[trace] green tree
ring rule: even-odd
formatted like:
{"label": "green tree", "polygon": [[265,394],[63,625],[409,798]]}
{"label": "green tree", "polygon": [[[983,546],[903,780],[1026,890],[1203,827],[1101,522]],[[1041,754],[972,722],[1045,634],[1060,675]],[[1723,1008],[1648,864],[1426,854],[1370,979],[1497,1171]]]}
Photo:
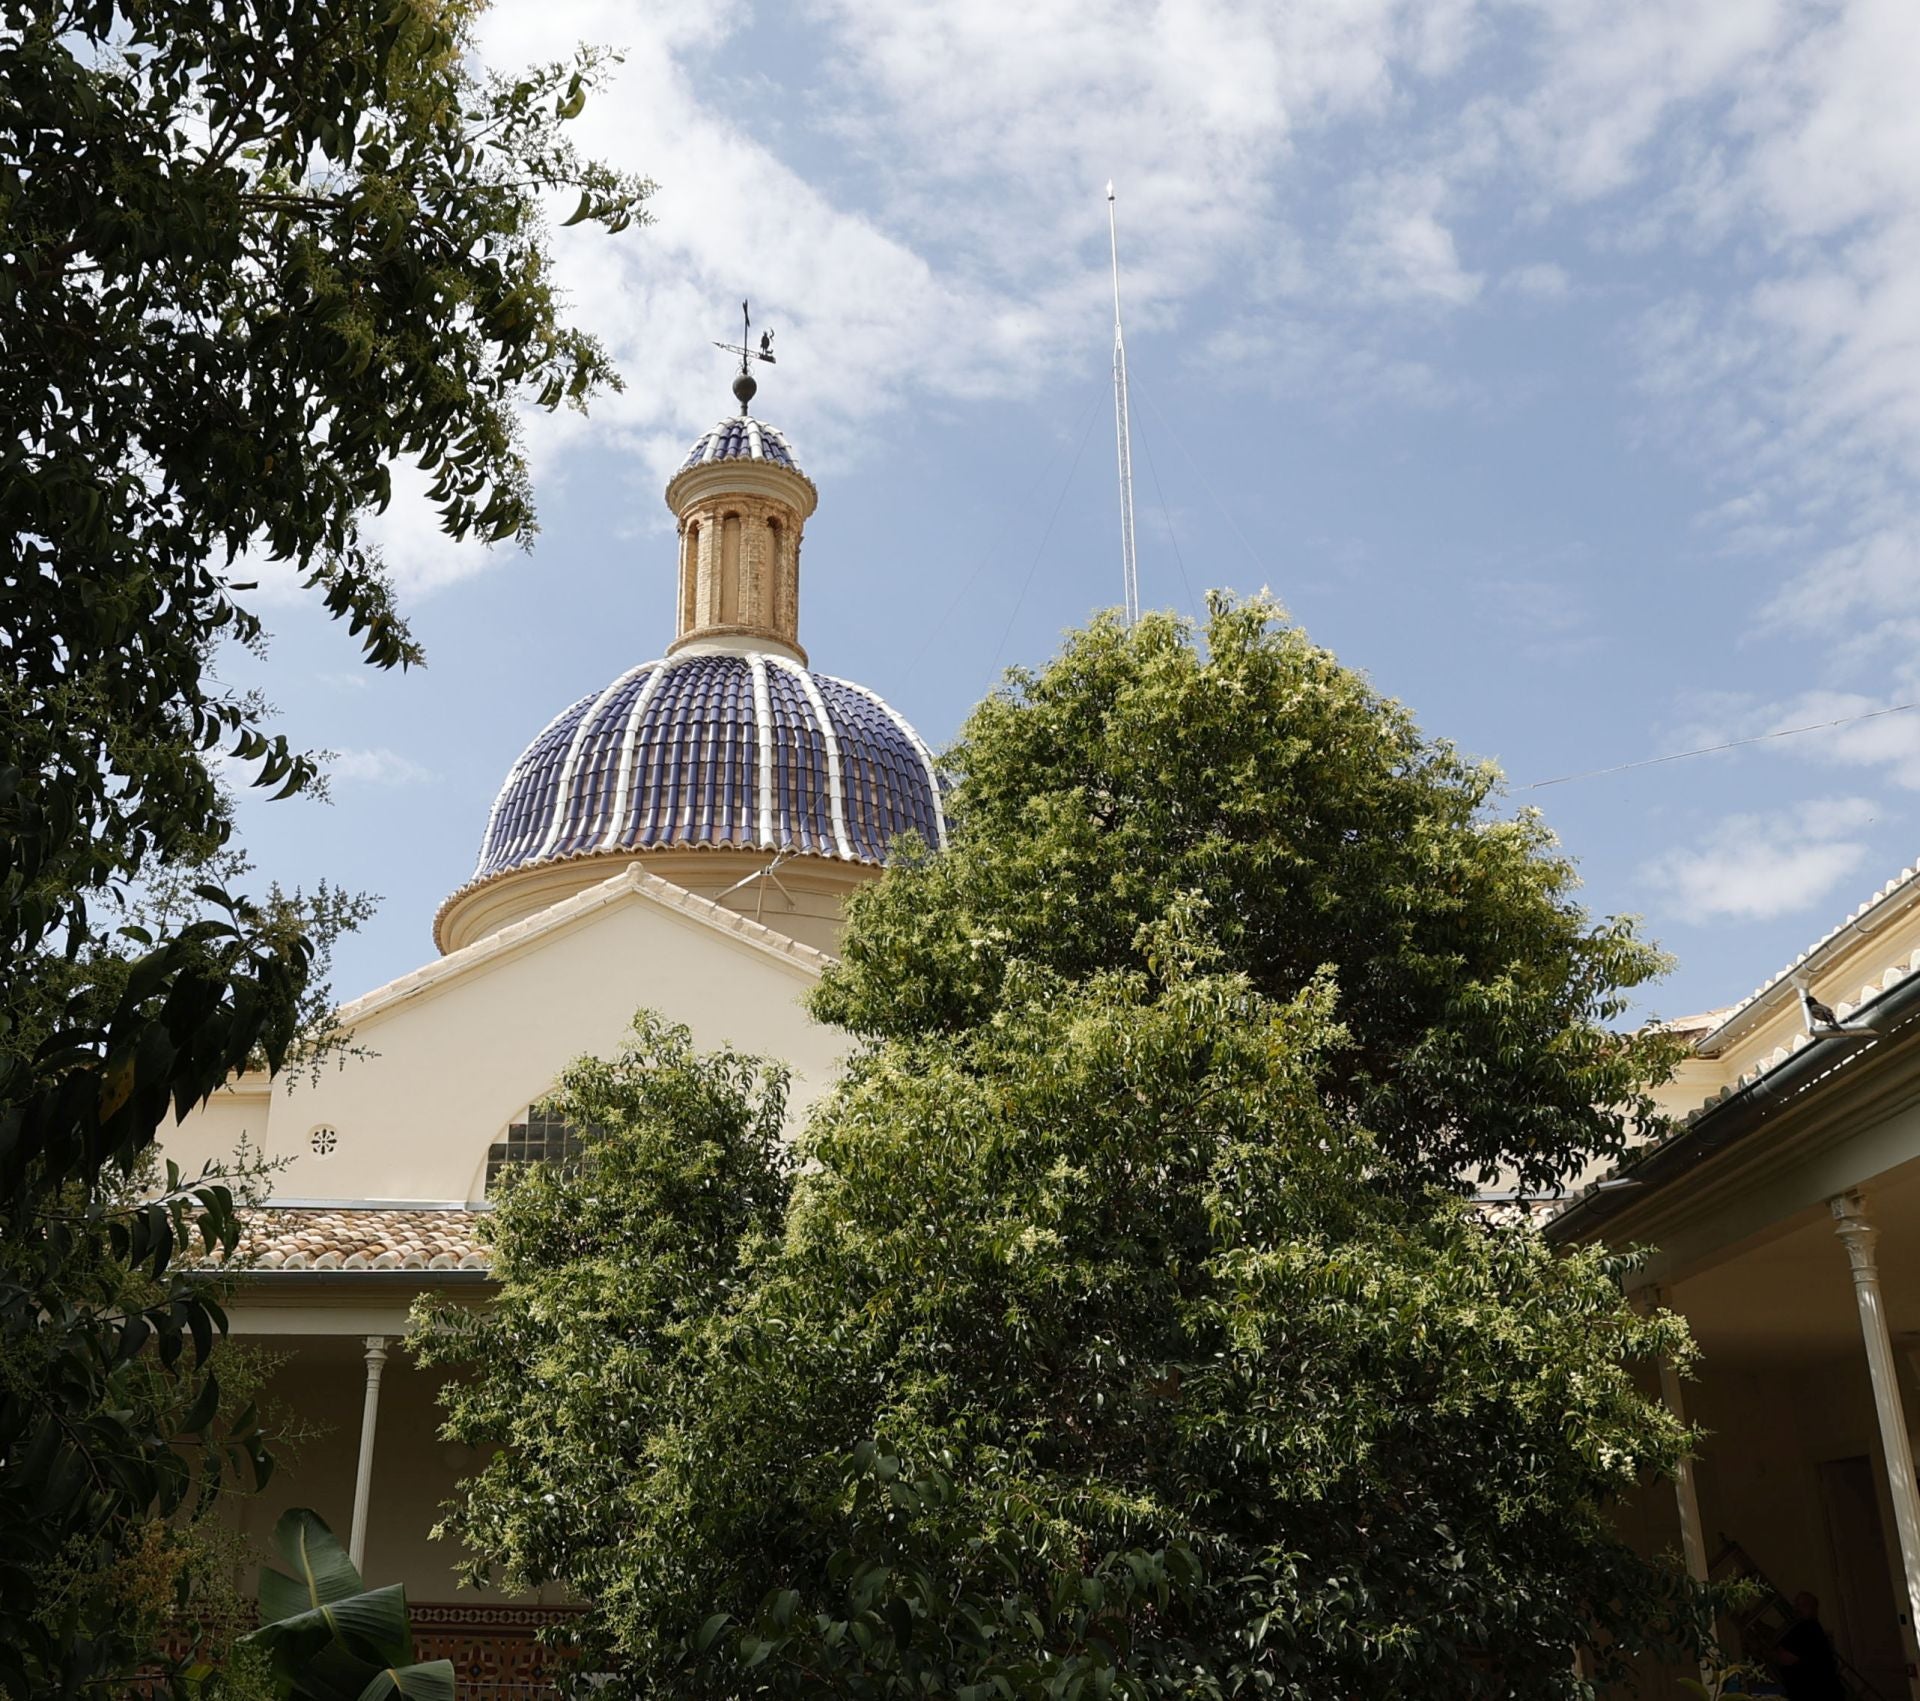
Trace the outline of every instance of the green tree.
{"label": "green tree", "polygon": [[[550,281],[542,207],[559,192],[579,219],[617,229],[639,217],[649,187],[577,157],[565,136],[603,62],[592,52],[509,79],[482,77],[470,61],[473,0],[72,0],[0,0],[0,473],[0,1246],[0,1692],[80,1693],[146,1654],[88,1590],[49,1583],[109,1570],[191,1491],[171,1436],[127,1389],[151,1359],[181,1384],[180,1413],[203,1426],[221,1405],[205,1362],[222,1318],[181,1252],[232,1240],[232,1197],[213,1177],[130,1211],[122,1198],[161,1125],[253,1058],[278,1067],[298,1038],[312,949],[281,905],[255,906],[208,885],[195,918],[164,932],[114,928],[113,894],[217,853],[228,832],[214,761],[224,755],[283,795],[311,786],[316,765],[264,728],[260,703],[223,687],[211,666],[219,645],[263,636],[245,601],[250,560],[284,560],[383,668],[419,660],[361,522],[387,502],[396,459],[427,469],[448,531],[499,540],[530,535],[533,519],[515,409],[581,402],[614,377],[600,348],[564,322]],[[145,1270],[155,1287],[137,1311],[100,1303],[95,1273],[112,1264]],[[209,1464],[248,1444],[245,1425],[209,1438]]]}
{"label": "green tree", "polygon": [[[40,1620],[50,1625],[109,1626],[127,1664],[138,1657],[148,1680],[180,1683],[189,1671],[212,1664],[219,1677],[204,1693],[251,1695],[241,1678],[255,1664],[238,1642],[253,1621],[234,1584],[252,1557],[215,1510],[271,1470],[276,1454],[307,1439],[306,1423],[262,1397],[278,1358],[256,1347],[220,1338],[221,1310],[247,1266],[246,1249],[222,1248],[217,1270],[206,1266],[206,1235],[269,1194],[276,1167],[246,1148],[201,1175],[184,1176],[149,1147],[125,1173],[116,1169],[38,1200],[38,1220],[72,1236],[59,1267],[59,1297],[75,1320],[176,1319],[175,1306],[188,1302],[204,1317],[147,1348],[137,1326],[123,1339],[123,1357],[102,1380],[93,1410],[71,1400],[66,1415],[81,1430],[95,1466],[106,1474],[164,1472],[151,1514],[103,1540],[97,1529],[67,1530],[64,1545],[39,1557],[32,1575]],[[375,900],[322,883],[313,895],[271,884],[260,906],[260,927],[311,953],[287,1067],[317,1071],[352,1042],[334,1024],[330,970],[335,944],[370,915]],[[176,934],[199,919],[204,906],[194,889],[211,879],[228,884],[253,872],[244,853],[229,845],[196,865],[162,865],[110,911],[145,934]],[[73,1332],[48,1329],[10,1338],[0,1359],[0,1390],[21,1401],[43,1400],[64,1375]],[[136,966],[108,937],[66,968],[69,991],[113,999]],[[45,1283],[43,1243],[0,1238],[0,1283]],[[162,1237],[188,1254],[188,1266],[176,1269],[172,1250],[156,1261]],[[181,1438],[162,1458],[148,1456],[159,1437]],[[209,1350],[196,1365],[203,1333]],[[203,1206],[217,1189],[217,1211]]]}
{"label": "green tree", "polygon": [[1412,1178],[1441,1180],[1509,1171],[1522,1186],[1549,1187],[1591,1157],[1620,1151],[1633,1128],[1657,1117],[1645,1087],[1666,1075],[1676,1052],[1664,1036],[1614,1032],[1632,991],[1660,973],[1666,960],[1620,919],[1594,924],[1572,898],[1578,878],[1537,812],[1490,814],[1501,777],[1491,764],[1468,762],[1260,600],[1238,604],[1215,594],[1201,646],[1185,622],[1150,614],[1131,633],[1109,618],[1076,635],[1044,672],[1018,671],[975,711],[946,757],[950,843],[945,855],[909,858],[852,900],[842,965],[828,976],[815,1011],[862,1036],[885,1038],[960,1031],[993,1015],[1015,964],[1043,965],[1069,978],[1120,965],[1147,970],[1141,934],[1188,894],[1205,899],[1223,963],[1280,999],[1331,973],[1347,1044],[1325,1055],[1321,1086],[1331,1115],[1371,1133]]}
{"label": "green tree", "polygon": [[1601,1020],[1658,959],[1624,927],[1589,928],[1538,822],[1487,819],[1493,772],[1467,766],[1261,606],[1216,605],[1203,655],[1178,622],[1096,623],[1052,667],[983,705],[955,748],[949,850],[904,858],[852,905],[843,966],[826,976],[815,1006],[865,1037],[840,1085],[816,1107],[790,1167],[768,1137],[777,1102],[751,1066],[647,1020],[620,1060],[581,1066],[563,1085],[568,1115],[594,1130],[576,1167],[534,1172],[506,1191],[491,1224],[501,1296],[488,1313],[429,1306],[426,1356],[468,1370],[447,1391],[448,1435],[498,1452],[451,1506],[445,1528],[509,1587],[560,1581],[589,1605],[582,1656],[641,1695],[1041,1696],[1582,1695],[1575,1648],[1602,1674],[1698,1637],[1701,1605],[1677,1564],[1640,1559],[1609,1528],[1608,1508],[1650,1477],[1673,1472],[1689,1438],[1643,1387],[1654,1359],[1690,1357],[1683,1323],[1624,1304],[1620,1262],[1592,1249],[1556,1257],[1529,1228],[1492,1225],[1458,1197],[1455,1164],[1508,1162],[1538,1176],[1612,1141],[1663,1051],[1609,1035]]}
{"label": "green tree", "polygon": [[1608,1674],[1636,1651],[1682,1646],[1694,1619],[1683,1572],[1636,1557],[1609,1528],[1606,1510],[1650,1474],[1672,1471],[1687,1438],[1634,1380],[1656,1353],[1686,1358],[1684,1325],[1625,1306],[1616,1263],[1592,1251],[1556,1258],[1530,1230],[1489,1227],[1451,1194],[1373,1185],[1379,1158],[1325,1115],[1316,1084],[1340,1034],[1328,982],[1279,1003],[1215,968],[1175,924],[1149,943],[1158,971],[1101,971],[1077,985],[1021,970],[989,1024],[890,1043],[863,1058],[814,1121],[796,1174],[768,1141],[774,1105],[738,1058],[695,1059],[684,1034],[644,1027],[636,1049],[568,1080],[569,1112],[600,1124],[575,1168],[538,1171],[506,1191],[490,1227],[502,1289],[495,1309],[429,1312],[425,1357],[466,1367],[446,1393],[449,1437],[498,1450],[450,1508],[446,1526],[508,1588],[558,1582],[588,1604],[581,1658],[633,1695],[1074,1696],[1580,1695],[1575,1648]]}

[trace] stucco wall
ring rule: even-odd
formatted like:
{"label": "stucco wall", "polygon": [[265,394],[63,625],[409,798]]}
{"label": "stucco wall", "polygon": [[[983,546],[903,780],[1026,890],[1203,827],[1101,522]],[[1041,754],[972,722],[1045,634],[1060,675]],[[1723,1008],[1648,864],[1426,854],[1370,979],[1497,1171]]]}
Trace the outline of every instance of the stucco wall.
{"label": "stucco wall", "polygon": [[[845,1039],[811,1021],[801,1005],[823,959],[734,917],[712,926],[686,907],[701,900],[659,895],[660,882],[640,878],[610,898],[590,892],[557,907],[548,920],[509,930],[347,1009],[358,1054],[327,1065],[317,1082],[300,1077],[224,1093],[169,1134],[163,1150],[189,1167],[228,1156],[241,1135],[285,1166],[272,1187],[277,1199],[468,1200],[482,1196],[487,1146],[581,1054],[610,1055],[623,1043],[635,1010],[645,1006],[689,1027],[702,1049],[728,1045],[785,1060],[793,1070],[792,1109],[796,1118],[834,1077]],[[332,1153],[318,1157],[310,1147],[310,1132],[321,1124],[338,1131]]]}

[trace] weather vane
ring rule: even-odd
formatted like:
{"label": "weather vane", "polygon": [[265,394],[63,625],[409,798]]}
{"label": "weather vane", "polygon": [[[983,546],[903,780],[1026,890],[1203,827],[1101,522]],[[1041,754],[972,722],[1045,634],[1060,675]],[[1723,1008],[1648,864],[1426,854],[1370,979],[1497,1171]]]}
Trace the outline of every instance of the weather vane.
{"label": "weather vane", "polygon": [[757,385],[749,370],[752,360],[777,363],[771,347],[774,333],[770,330],[763,331],[756,347],[751,341],[751,325],[748,301],[742,301],[743,334],[742,343],[737,345],[717,341],[713,345],[740,358],[740,370],[732,385],[733,393],[740,403],[743,417],[748,413],[750,403],[757,390]]}

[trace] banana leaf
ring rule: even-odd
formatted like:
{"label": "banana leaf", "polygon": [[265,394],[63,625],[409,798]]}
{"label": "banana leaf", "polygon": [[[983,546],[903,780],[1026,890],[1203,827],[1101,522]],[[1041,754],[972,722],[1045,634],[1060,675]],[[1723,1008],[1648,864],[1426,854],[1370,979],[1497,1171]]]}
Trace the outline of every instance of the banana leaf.
{"label": "banana leaf", "polygon": [[390,1585],[377,1590],[367,1591],[264,1624],[249,1636],[248,1641],[270,1653],[276,1668],[288,1676],[302,1663],[317,1659],[321,1651],[336,1647],[359,1663],[373,1668],[411,1663],[411,1639],[403,1585]]}
{"label": "banana leaf", "polygon": [[405,1701],[455,1701],[455,1676],[451,1661],[444,1658],[401,1668],[387,1668],[380,1670],[360,1693],[356,1701],[387,1701],[396,1696]]}
{"label": "banana leaf", "polygon": [[263,1566],[259,1594],[263,1623],[244,1640],[268,1654],[276,1680],[299,1701],[454,1701],[453,1665],[444,1659],[414,1664],[404,1588],[396,1584],[370,1591],[325,1522],[309,1509],[287,1511],[276,1526],[274,1542],[286,1572]]}
{"label": "banana leaf", "polygon": [[263,1566],[258,1597],[263,1621],[289,1619],[297,1615],[364,1592],[365,1584],[345,1551],[323,1520],[308,1508],[293,1508],[284,1513],[274,1529],[274,1546],[291,1576]]}

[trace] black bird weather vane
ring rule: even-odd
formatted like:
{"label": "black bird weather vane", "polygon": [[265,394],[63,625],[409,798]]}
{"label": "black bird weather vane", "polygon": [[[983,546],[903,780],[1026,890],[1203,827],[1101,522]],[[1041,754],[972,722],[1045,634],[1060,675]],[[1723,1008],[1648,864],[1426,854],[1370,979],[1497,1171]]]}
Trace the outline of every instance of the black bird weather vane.
{"label": "black bird weather vane", "polygon": [[751,322],[748,301],[742,301],[743,334],[740,345],[716,341],[714,346],[739,357],[740,367],[732,387],[735,397],[740,401],[742,416],[748,413],[750,401],[758,389],[750,370],[751,363],[756,360],[772,364],[777,362],[772,347],[774,332],[770,329],[763,331],[756,346],[751,339]]}

